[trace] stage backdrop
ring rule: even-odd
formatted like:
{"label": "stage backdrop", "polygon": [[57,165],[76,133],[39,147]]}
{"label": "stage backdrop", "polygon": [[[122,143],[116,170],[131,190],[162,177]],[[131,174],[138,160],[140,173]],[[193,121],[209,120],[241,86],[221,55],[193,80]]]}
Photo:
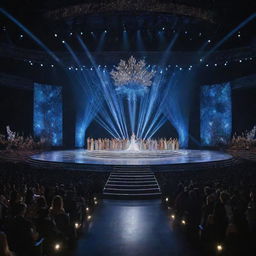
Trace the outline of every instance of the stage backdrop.
{"label": "stage backdrop", "polygon": [[214,146],[222,144],[226,144],[230,140],[232,129],[232,115],[231,92],[231,87],[229,82],[227,83],[210,85],[206,85],[201,87],[200,117],[200,129],[201,145],[206,146]]}
{"label": "stage backdrop", "polygon": [[62,115],[63,117],[62,108],[62,87],[58,86],[45,85],[36,83],[34,85],[34,117],[33,124],[34,136],[40,138],[45,138],[54,146],[61,146],[63,139],[63,120]]}

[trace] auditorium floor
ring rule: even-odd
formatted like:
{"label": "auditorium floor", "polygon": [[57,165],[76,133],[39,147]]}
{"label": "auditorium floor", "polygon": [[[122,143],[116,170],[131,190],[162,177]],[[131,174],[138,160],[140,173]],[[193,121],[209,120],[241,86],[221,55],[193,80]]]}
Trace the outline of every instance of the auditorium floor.
{"label": "auditorium floor", "polygon": [[173,232],[165,210],[163,208],[160,200],[127,201],[103,200],[94,214],[88,230],[80,239],[74,256],[102,256],[100,255],[109,256],[161,256],[170,255],[174,256],[193,255],[197,255],[192,250],[185,246],[184,241]]}

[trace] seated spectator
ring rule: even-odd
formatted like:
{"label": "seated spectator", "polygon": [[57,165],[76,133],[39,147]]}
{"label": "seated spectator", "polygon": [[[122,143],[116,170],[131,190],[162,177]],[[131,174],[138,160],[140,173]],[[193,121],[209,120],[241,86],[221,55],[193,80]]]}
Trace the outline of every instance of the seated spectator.
{"label": "seated spectator", "polygon": [[55,222],[57,227],[62,233],[67,235],[67,237],[70,233],[70,221],[69,216],[65,211],[63,204],[63,200],[61,196],[57,195],[53,198],[52,203],[49,212],[51,217],[53,218]]}
{"label": "seated spectator", "polygon": [[3,232],[0,232],[0,255],[3,256],[15,256],[13,252],[10,251],[8,243],[6,236]]}
{"label": "seated spectator", "polygon": [[14,216],[11,220],[8,229],[8,241],[10,242],[10,246],[12,250],[16,252],[19,256],[23,256],[33,255],[34,245],[38,237],[38,234],[34,226],[30,221],[25,218],[27,207],[25,203],[17,203],[14,209]]}

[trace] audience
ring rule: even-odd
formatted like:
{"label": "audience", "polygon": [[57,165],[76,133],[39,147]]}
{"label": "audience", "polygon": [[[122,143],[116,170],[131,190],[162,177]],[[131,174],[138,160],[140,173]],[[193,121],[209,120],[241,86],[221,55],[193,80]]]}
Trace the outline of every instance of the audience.
{"label": "audience", "polygon": [[36,256],[52,256],[54,253],[54,243],[59,242],[62,244],[62,250],[70,248],[78,237],[78,228],[85,226],[86,216],[89,213],[85,210],[88,206],[91,212],[94,206],[94,196],[102,192],[103,186],[106,182],[107,174],[102,173],[98,174],[90,172],[76,171],[74,176],[74,171],[36,169],[20,163],[10,163],[2,162],[0,165],[0,231],[5,232],[0,234],[0,255],[14,255],[9,248],[18,256],[27,256],[31,255]]}
{"label": "audience", "polygon": [[[61,170],[39,170],[22,164],[0,163],[0,230],[5,233],[0,233],[0,255],[13,255],[12,250],[17,256],[34,255],[53,256],[54,242],[62,242],[68,249],[77,238],[77,227],[83,226],[83,222],[85,222],[86,208],[92,209],[94,196],[101,193],[108,174],[101,173],[76,171],[76,172]],[[222,244],[225,248],[225,255],[253,255],[256,250],[255,246],[256,228],[256,179],[255,164],[249,161],[234,166],[202,170],[156,173],[163,195],[169,198],[168,205],[175,217],[173,223],[175,227],[181,226],[185,237],[194,244],[198,243],[203,249],[205,255],[213,255],[212,250],[216,250],[216,244]],[[37,252],[43,251],[43,255]]]}
{"label": "audience", "polygon": [[[256,210],[255,197],[256,179],[255,164],[249,161],[235,166],[195,171],[170,172],[158,174],[158,180],[161,186],[163,194],[169,198],[168,203],[170,209],[175,218],[172,224],[178,224],[184,219],[186,220],[185,235],[192,241],[196,237],[201,245],[206,248],[216,249],[216,244],[225,244],[225,255],[253,255],[256,251],[255,245],[256,225]],[[212,252],[207,252],[202,255],[212,255]]]}

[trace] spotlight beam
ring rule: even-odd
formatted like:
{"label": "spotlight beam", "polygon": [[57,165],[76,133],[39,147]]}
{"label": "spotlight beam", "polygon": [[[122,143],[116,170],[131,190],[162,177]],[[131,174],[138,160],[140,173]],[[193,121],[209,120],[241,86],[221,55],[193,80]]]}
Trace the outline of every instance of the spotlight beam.
{"label": "spotlight beam", "polygon": [[10,14],[2,8],[0,8],[0,13],[1,13],[8,18],[19,27],[27,34],[43,49],[57,62],[60,64],[61,64],[61,62],[60,60],[47,46],[37,37],[25,26]]}

